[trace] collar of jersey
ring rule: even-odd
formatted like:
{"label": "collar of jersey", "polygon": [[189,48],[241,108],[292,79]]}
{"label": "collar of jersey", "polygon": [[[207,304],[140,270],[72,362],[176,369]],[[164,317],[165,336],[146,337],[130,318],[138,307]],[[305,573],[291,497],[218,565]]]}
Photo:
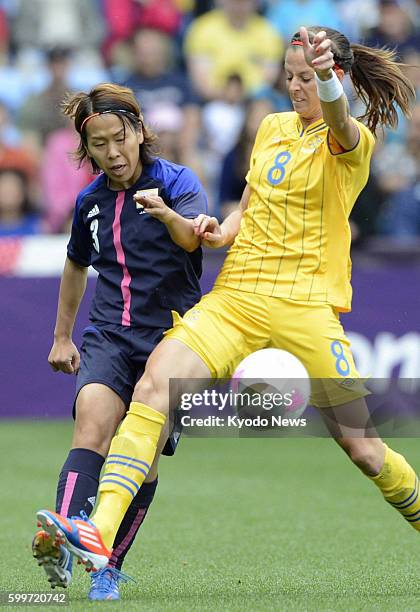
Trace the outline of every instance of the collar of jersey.
{"label": "collar of jersey", "polygon": [[305,129],[304,130],[299,116],[298,114],[296,124],[297,130],[300,137],[312,133],[312,131],[318,130],[321,127],[325,125],[325,121],[322,117],[316,121],[312,123]]}

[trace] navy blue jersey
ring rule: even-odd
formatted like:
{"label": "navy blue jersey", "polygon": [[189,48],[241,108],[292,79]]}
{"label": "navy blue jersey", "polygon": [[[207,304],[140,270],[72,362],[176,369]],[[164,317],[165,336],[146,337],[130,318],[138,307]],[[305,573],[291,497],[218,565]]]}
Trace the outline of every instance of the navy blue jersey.
{"label": "navy blue jersey", "polygon": [[193,218],[207,211],[207,200],[200,182],[191,170],[156,157],[152,164],[144,165],[141,176],[131,188],[123,191],[115,191],[108,188],[106,175],[102,174],[79,194],[76,204],[70,240],[67,249],[68,258],[82,266],[93,266],[99,274],[90,313],[91,321],[139,327],[169,328],[172,324],[171,309],[182,314],[199,300],[201,294],[199,282],[202,268],[202,252],[200,248],[190,254],[173,242],[165,225],[137,206],[133,196],[137,190],[157,188],[159,195],[168,206],[184,217]]}

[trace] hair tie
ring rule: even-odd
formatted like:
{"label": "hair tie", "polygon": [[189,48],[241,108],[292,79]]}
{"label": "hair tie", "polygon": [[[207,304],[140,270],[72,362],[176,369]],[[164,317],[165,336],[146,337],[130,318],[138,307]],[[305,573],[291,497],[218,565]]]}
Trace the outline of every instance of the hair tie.
{"label": "hair tie", "polygon": [[94,117],[99,116],[104,114],[121,113],[127,114],[131,115],[140,121],[142,120],[142,116],[138,116],[134,113],[125,109],[109,109],[107,110],[101,111],[93,113],[87,116],[83,121],[80,128],[80,133],[82,133],[84,125],[85,125],[87,121]]}

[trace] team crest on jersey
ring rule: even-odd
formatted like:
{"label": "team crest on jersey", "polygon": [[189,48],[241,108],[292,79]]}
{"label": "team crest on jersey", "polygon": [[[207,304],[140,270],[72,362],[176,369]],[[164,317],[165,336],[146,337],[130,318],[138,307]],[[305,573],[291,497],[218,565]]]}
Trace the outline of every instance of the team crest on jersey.
{"label": "team crest on jersey", "polygon": [[301,148],[301,152],[306,153],[313,153],[323,141],[324,139],[323,137],[319,135],[315,135],[310,138],[305,142],[305,146]]}
{"label": "team crest on jersey", "polygon": [[87,219],[90,219],[98,215],[100,212],[99,206],[97,204],[88,212]]}

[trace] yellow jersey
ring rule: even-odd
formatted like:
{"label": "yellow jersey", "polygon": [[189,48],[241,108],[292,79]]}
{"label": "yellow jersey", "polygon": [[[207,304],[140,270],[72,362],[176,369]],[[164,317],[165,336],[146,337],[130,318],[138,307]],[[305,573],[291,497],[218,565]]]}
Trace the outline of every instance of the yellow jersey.
{"label": "yellow jersey", "polygon": [[246,177],[250,191],[249,204],[243,215],[239,232],[228,254],[215,284],[254,293],[308,302],[329,303],[339,311],[350,311],[352,292],[350,283],[351,271],[350,249],[351,237],[348,219],[354,203],[367,181],[375,139],[367,127],[354,119],[358,126],[360,135],[358,143],[352,150],[337,154],[331,152],[328,141],[328,127],[322,118],[304,129],[296,112],[269,114],[261,123],[251,156],[250,169]]}
{"label": "yellow jersey", "polygon": [[268,63],[277,66],[280,62],[284,48],[282,39],[267,19],[259,15],[251,15],[242,29],[236,29],[231,26],[225,13],[219,9],[214,9],[202,15],[194,20],[186,35],[184,46],[184,50],[187,57],[197,57],[206,58],[209,62],[209,76],[213,85],[224,87],[229,76],[233,74],[239,74],[245,87],[248,92],[265,84],[266,80],[264,65]]}

